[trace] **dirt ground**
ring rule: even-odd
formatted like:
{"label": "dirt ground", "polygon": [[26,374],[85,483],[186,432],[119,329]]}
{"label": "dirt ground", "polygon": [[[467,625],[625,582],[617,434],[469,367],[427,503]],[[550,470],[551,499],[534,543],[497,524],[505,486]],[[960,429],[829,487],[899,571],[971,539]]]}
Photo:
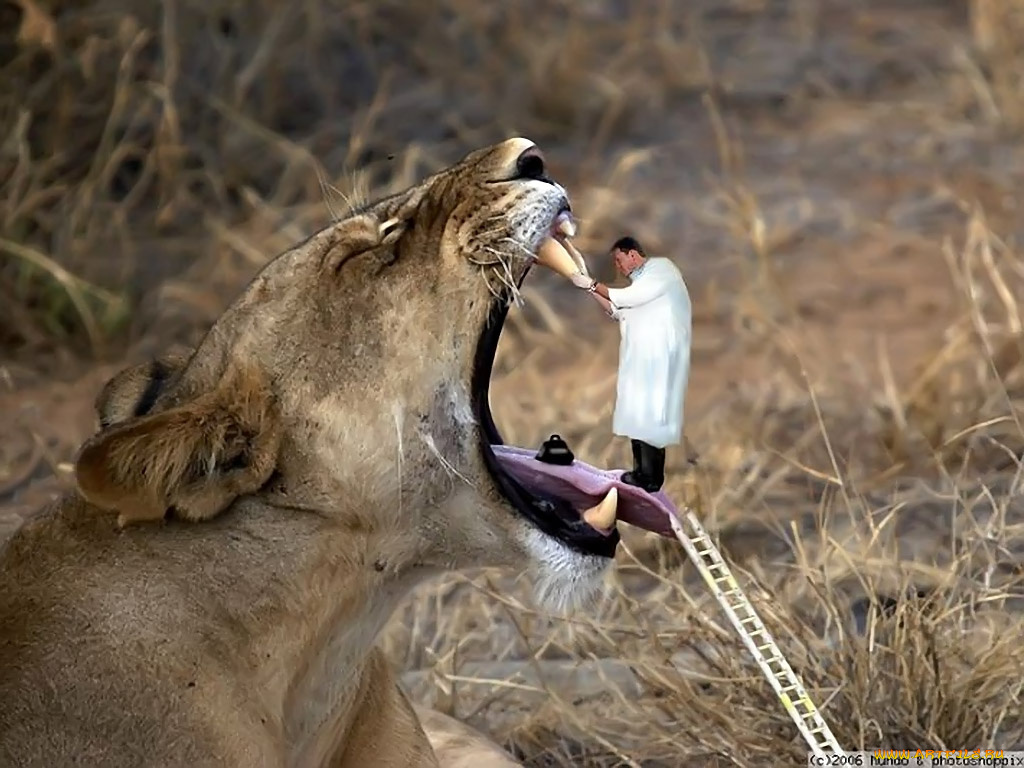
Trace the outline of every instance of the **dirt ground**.
{"label": "dirt ground", "polygon": [[[1024,355],[1017,299],[1024,284],[1020,190],[1024,188],[1022,6],[1011,0],[957,2],[821,0],[469,4],[353,3],[205,2],[47,4],[0,3],[18,33],[0,38],[0,180],[0,540],[69,485],[73,451],[95,428],[91,401],[113,370],[173,345],[190,345],[265,260],[342,212],[349,201],[399,188],[481,144],[519,133],[537,140],[572,197],[592,273],[615,280],[604,252],[627,232],[680,265],[695,302],[693,372],[687,398],[687,437],[698,466],[690,470],[683,449],[669,450],[667,491],[697,508],[757,595],[759,607],[846,748],[1022,748],[1020,609]],[[805,746],[676,547],[629,530],[599,613],[561,618],[538,613],[525,586],[498,572],[454,576],[413,596],[384,639],[415,697],[470,721],[516,751],[528,765],[803,765]],[[535,272],[504,333],[492,385],[492,408],[508,442],[533,446],[557,430],[584,461],[625,466],[629,447],[610,434],[619,331],[585,298],[550,274]]]}

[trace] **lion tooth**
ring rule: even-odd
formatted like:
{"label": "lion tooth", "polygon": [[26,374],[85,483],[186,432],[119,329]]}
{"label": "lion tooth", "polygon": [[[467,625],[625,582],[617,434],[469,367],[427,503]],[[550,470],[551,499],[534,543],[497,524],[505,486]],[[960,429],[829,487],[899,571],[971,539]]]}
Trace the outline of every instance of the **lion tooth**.
{"label": "lion tooth", "polygon": [[588,509],[582,513],[582,518],[593,527],[602,530],[609,530],[613,528],[616,522],[617,502],[617,489],[612,487],[607,494],[604,499],[595,506]]}
{"label": "lion tooth", "polygon": [[553,238],[549,236],[541,245],[536,255],[536,261],[566,278],[570,277],[580,270],[577,265],[563,245]]}
{"label": "lion tooth", "polygon": [[570,218],[566,217],[560,221],[557,228],[559,232],[568,237],[574,237],[576,233],[575,223]]}

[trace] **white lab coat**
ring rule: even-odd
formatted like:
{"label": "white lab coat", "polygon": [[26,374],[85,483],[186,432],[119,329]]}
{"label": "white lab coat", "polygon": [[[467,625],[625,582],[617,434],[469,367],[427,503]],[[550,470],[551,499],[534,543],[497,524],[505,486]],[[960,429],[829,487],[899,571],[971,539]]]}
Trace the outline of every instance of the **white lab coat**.
{"label": "white lab coat", "polygon": [[681,442],[684,419],[684,402],[690,364],[692,309],[688,291],[679,269],[668,258],[650,257],[640,268],[630,275],[631,283],[627,288],[608,288],[612,317],[619,321],[621,334],[616,402],[613,420],[613,432],[618,435],[643,441],[657,448]]}

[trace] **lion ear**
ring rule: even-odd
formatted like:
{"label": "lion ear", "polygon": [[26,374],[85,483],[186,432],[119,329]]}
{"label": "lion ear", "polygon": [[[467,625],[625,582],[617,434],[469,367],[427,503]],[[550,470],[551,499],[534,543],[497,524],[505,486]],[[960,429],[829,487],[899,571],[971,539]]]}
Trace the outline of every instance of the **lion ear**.
{"label": "lion ear", "polygon": [[398,241],[412,226],[423,200],[426,185],[421,185],[421,187],[411,191],[404,196],[388,204],[387,208],[382,210],[378,214],[382,219],[378,228],[381,244],[390,245]]}
{"label": "lion ear", "polygon": [[381,258],[388,265],[396,260],[392,249],[412,226],[425,193],[421,188],[398,196],[390,198],[368,210],[353,215],[335,224],[324,239],[327,246],[322,262],[325,269],[337,274],[354,258],[381,248],[387,249],[388,253],[382,254]]}
{"label": "lion ear", "polygon": [[406,222],[399,218],[393,217],[381,223],[378,228],[381,245],[387,245],[392,244],[399,239],[404,232],[406,227]]}
{"label": "lion ear", "polygon": [[101,429],[105,429],[114,424],[124,422],[131,418],[148,414],[161,394],[171,386],[188,361],[187,355],[170,354],[160,358],[127,368],[114,375],[101,390],[94,404]]}
{"label": "lion ear", "polygon": [[[276,401],[266,378],[256,366],[231,369],[212,391],[165,411],[116,421],[82,445],[74,470],[80,495],[96,506],[119,513],[118,525],[139,521],[163,519],[170,509],[187,520],[204,520],[216,516],[239,496],[259,490],[275,469],[281,438],[281,423]],[[120,414],[120,410],[107,408],[107,416]]]}

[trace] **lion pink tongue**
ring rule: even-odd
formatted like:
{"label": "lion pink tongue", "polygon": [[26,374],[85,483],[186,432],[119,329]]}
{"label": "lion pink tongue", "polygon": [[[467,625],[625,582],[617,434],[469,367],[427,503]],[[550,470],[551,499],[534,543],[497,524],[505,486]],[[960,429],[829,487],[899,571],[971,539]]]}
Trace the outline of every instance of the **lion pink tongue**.
{"label": "lion pink tongue", "polygon": [[663,491],[652,494],[620,480],[624,470],[603,470],[577,460],[567,466],[549,464],[535,459],[536,451],[512,446],[493,446],[494,453],[503,469],[528,491],[563,499],[579,510],[587,509],[601,501],[613,486],[618,490],[617,516],[619,520],[669,538],[674,538],[669,520],[669,510],[678,510]]}

